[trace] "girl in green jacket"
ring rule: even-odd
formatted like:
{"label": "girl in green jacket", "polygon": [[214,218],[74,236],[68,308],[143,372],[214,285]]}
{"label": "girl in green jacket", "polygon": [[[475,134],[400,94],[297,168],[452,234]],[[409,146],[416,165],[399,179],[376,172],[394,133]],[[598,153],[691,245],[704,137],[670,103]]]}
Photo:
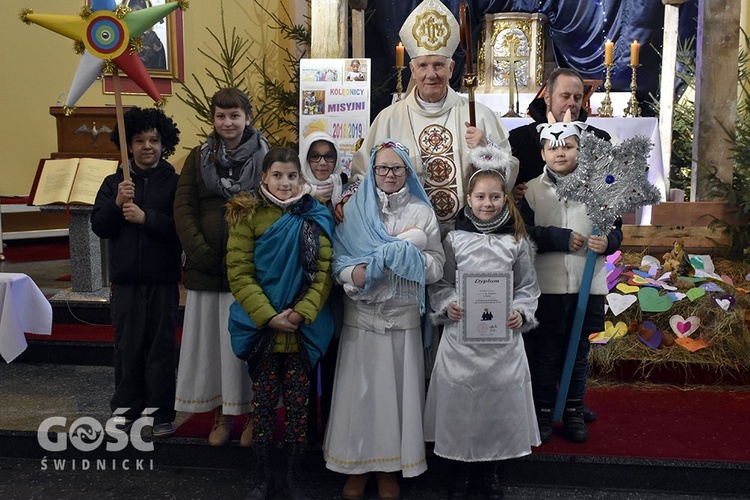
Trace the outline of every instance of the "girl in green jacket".
{"label": "girl in green jacket", "polygon": [[235,355],[247,361],[255,395],[253,403],[253,447],[255,451],[255,470],[250,498],[261,499],[269,496],[273,485],[270,456],[277,402],[282,391],[286,412],[284,439],[287,450],[285,489],[288,498],[307,498],[300,484],[300,470],[306,438],[308,397],[310,384],[309,373],[327,348],[333,333],[333,321],[326,302],[332,285],[331,269],[333,218],[327,209],[302,189],[299,158],[294,151],[284,148],[271,149],[264,159],[260,187],[256,196],[246,194],[235,197],[228,204],[227,219],[229,226],[227,261],[229,283],[236,300],[231,307],[229,328]]}

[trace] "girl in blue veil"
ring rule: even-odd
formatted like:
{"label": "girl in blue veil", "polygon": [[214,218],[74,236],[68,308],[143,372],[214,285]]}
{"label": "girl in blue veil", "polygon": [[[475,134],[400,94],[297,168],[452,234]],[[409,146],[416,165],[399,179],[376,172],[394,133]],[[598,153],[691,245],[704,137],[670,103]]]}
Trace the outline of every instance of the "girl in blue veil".
{"label": "girl in blue veil", "polygon": [[344,220],[336,229],[333,242],[334,254],[333,273],[336,280],[345,286],[344,323],[340,339],[330,417],[324,443],[324,455],[328,469],[350,475],[343,492],[344,498],[361,498],[371,472],[376,472],[380,498],[397,498],[400,490],[395,475],[399,471],[406,477],[413,477],[427,470],[421,419],[424,399],[424,365],[420,321],[424,308],[424,286],[440,279],[444,260],[438,220],[409,158],[408,149],[396,140],[386,139],[373,149],[368,170],[359,188],[346,205]]}

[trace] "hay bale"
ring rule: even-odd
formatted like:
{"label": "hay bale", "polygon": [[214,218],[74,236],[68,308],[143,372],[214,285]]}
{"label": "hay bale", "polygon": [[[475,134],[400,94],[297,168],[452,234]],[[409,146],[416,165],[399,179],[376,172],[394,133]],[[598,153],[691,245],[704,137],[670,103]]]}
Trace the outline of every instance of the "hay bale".
{"label": "hay bale", "polygon": [[[646,377],[657,364],[677,365],[688,371],[692,365],[724,372],[750,369],[750,333],[746,319],[745,311],[750,309],[750,295],[736,289],[740,287],[750,288],[745,278],[750,271],[750,265],[714,258],[716,274],[729,276],[736,286],[718,280],[706,279],[714,282],[735,298],[736,302],[733,308],[727,312],[720,308],[712,298],[723,294],[710,292],[694,302],[686,298],[674,303],[669,311],[661,313],[644,313],[637,303],[616,317],[609,311],[605,319],[614,323],[621,321],[628,325],[634,322],[652,321],[662,332],[671,331],[669,320],[674,315],[685,317],[698,316],[702,326],[690,337],[703,339],[710,346],[694,353],[676,344],[667,348],[652,349],[641,342],[635,333],[631,332],[618,339],[611,340],[605,345],[592,345],[589,361],[594,369],[601,373],[611,372],[620,361],[637,361],[640,365],[639,371]],[[644,253],[626,252],[620,265],[639,266]]]}

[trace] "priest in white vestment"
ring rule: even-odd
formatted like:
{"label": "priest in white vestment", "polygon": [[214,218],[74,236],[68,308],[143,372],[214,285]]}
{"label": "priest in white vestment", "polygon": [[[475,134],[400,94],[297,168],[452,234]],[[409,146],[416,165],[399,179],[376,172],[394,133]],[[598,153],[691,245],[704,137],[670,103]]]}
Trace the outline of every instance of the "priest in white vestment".
{"label": "priest in white vestment", "polygon": [[[459,27],[452,13],[438,0],[425,0],[407,19],[399,33],[402,41],[411,58],[409,67],[416,84],[413,90],[402,100],[398,101],[381,111],[375,119],[359,151],[355,154],[352,169],[352,180],[359,180],[364,173],[372,147],[386,138],[395,138],[408,147],[411,160],[418,173],[445,232],[453,227],[472,169],[467,157],[469,148],[486,145],[488,140],[510,152],[507,129],[496,115],[486,106],[476,102],[476,127],[469,126],[469,103],[467,98],[458,95],[448,84],[454,68],[453,56],[459,41]],[[518,168],[509,173],[508,186],[514,186]]]}

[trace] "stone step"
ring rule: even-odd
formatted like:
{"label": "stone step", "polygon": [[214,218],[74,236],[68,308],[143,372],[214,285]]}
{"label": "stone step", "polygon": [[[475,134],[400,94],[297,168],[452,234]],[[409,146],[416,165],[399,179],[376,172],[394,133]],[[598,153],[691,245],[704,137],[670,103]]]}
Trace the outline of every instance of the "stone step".
{"label": "stone step", "polygon": [[[635,458],[619,458],[532,454],[526,457],[506,461],[503,470],[504,482],[509,489],[535,488],[562,491],[562,496],[547,496],[547,498],[583,498],[574,491],[587,491],[587,498],[594,498],[606,491],[634,491],[674,495],[721,495],[737,497],[746,495],[750,488],[750,465],[724,462],[698,462],[647,460]],[[131,474],[138,474],[139,463],[142,470],[190,469],[200,471],[235,471],[238,484],[249,479],[252,462],[251,450],[234,445],[219,448],[206,445],[204,439],[184,438],[168,438],[155,441],[152,451],[138,451],[131,445],[121,451],[107,452],[104,443],[92,451],[82,452],[69,445],[67,451],[47,452],[38,443],[36,433],[0,431],[0,458],[24,461],[26,468],[42,471],[72,472],[87,468],[90,474],[129,468]],[[445,496],[452,464],[429,453],[427,472],[417,478],[400,480],[404,498],[440,498]],[[307,449],[305,464],[309,494],[315,498],[338,498],[346,477],[325,469],[321,449]],[[283,449],[276,448],[274,465],[278,475],[283,469]],[[375,480],[371,480],[366,498],[376,498]]]}

